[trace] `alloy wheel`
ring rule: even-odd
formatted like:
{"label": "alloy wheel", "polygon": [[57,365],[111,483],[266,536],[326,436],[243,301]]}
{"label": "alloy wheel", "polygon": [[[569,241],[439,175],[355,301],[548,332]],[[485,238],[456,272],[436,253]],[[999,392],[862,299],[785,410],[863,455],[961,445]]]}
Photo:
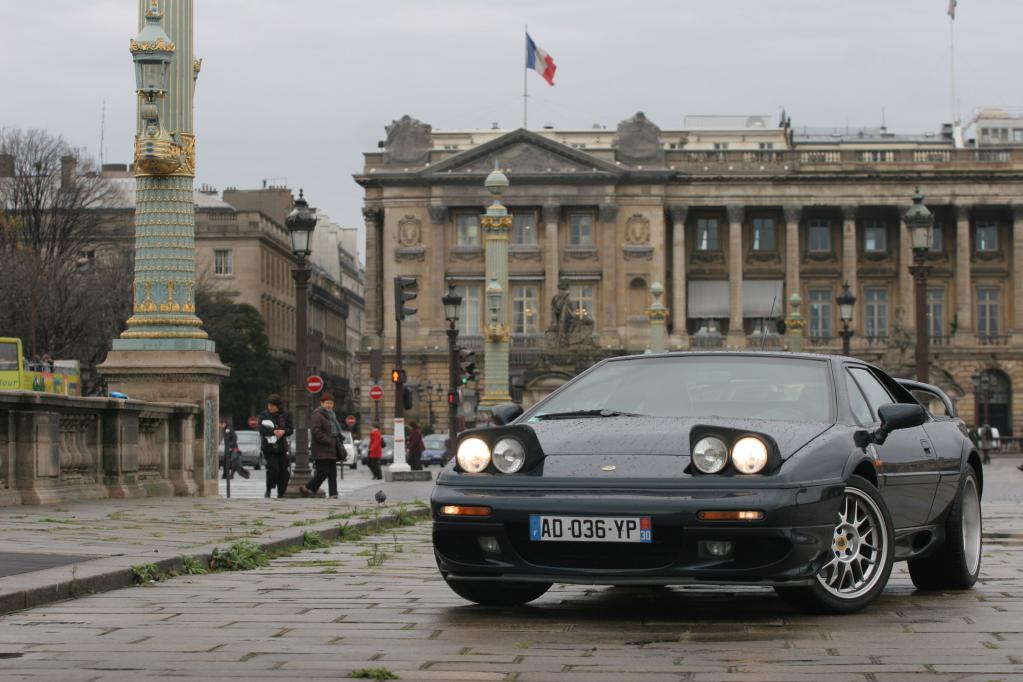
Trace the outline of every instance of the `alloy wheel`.
{"label": "alloy wheel", "polygon": [[816,577],[820,585],[829,593],[842,599],[855,599],[870,591],[880,578],[889,552],[889,541],[887,529],[879,507],[869,495],[854,487],[847,487],[832,542],[830,559],[818,573]]}
{"label": "alloy wheel", "polygon": [[961,499],[963,554],[970,575],[976,574],[981,558],[981,542],[982,534],[981,511],[976,481],[973,476],[967,476],[964,483]]}

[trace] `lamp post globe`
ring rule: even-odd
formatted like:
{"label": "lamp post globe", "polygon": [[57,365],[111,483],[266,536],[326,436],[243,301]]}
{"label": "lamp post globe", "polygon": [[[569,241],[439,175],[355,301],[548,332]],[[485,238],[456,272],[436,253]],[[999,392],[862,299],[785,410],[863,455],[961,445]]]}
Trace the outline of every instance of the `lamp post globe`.
{"label": "lamp post globe", "polygon": [[903,219],[910,233],[913,253],[913,263],[909,268],[915,284],[916,368],[916,377],[918,381],[927,382],[929,378],[929,340],[930,330],[928,325],[926,288],[928,276],[931,268],[924,262],[932,240],[933,215],[923,203],[923,198],[918,187],[912,199],[912,205],[906,212]]}
{"label": "lamp post globe", "polygon": [[442,303],[444,308],[445,318],[449,324],[457,324],[459,317],[459,311],[462,301],[462,297],[458,295],[454,284],[449,284],[447,293],[442,298]]}
{"label": "lamp post globe", "polygon": [[836,298],[836,302],[839,307],[839,317],[843,325],[839,335],[842,337],[843,355],[850,356],[850,342],[853,332],[850,328],[854,313],[856,298],[851,291],[848,282],[843,283],[841,292]]}
{"label": "lamp post globe", "polygon": [[[456,344],[458,333],[459,310],[463,299],[458,293],[454,284],[449,284],[447,292],[442,298],[445,318],[448,323],[447,333],[448,345],[449,380],[448,385],[448,440],[445,455],[445,465],[454,455],[454,447],[457,430],[457,421],[458,401],[451,398],[457,395],[458,369],[459,365]],[[437,385],[438,390],[442,390],[440,385]]]}
{"label": "lamp post globe", "polygon": [[285,220],[285,224],[289,232],[293,252],[301,261],[311,254],[311,237],[317,223],[317,219],[310,209],[304,197],[304,191],[300,189],[299,198],[294,201],[294,207]]}

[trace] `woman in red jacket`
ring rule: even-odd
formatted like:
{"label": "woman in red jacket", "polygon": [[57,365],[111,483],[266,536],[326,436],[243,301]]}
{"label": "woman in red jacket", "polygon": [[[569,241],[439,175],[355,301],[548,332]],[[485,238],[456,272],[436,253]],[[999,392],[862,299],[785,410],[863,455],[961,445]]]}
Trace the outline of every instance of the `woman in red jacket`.
{"label": "woman in red jacket", "polygon": [[368,465],[373,475],[373,480],[381,480],[382,478],[380,463],[382,456],[382,437],[379,424],[374,424],[370,436],[370,440],[368,454]]}

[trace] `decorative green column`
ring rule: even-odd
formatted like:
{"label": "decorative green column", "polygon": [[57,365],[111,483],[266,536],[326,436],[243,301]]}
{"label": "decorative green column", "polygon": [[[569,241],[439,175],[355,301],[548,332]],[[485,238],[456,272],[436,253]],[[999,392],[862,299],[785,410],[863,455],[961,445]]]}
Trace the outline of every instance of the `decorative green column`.
{"label": "decorative green column", "polygon": [[495,199],[480,220],[485,242],[485,258],[486,302],[488,322],[485,328],[484,359],[484,387],[479,406],[480,411],[488,411],[495,405],[510,402],[509,381],[510,331],[508,321],[508,300],[509,238],[513,219],[501,202],[501,196],[510,184],[507,178],[495,165],[495,169],[486,177],[485,186]]}
{"label": "decorative green column", "polygon": [[788,341],[788,350],[792,352],[803,352],[804,335],[806,326],[806,320],[800,311],[802,300],[798,293],[793,293],[789,299],[789,303],[792,308],[792,312],[787,317],[785,322],[786,334]]}
{"label": "decorative green column", "polygon": [[127,322],[127,330],[112,343],[115,350],[215,350],[195,313],[194,210],[195,139],[192,124],[194,84],[201,63],[193,57],[193,0],[140,0],[140,33],[129,45],[136,68],[138,111],[134,163],[136,182],[135,241],[133,314]]}

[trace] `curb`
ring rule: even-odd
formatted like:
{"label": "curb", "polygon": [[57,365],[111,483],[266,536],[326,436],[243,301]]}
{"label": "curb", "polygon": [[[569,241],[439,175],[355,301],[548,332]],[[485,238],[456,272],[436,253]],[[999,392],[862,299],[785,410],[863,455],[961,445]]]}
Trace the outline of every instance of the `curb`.
{"label": "curb", "polygon": [[[28,587],[0,594],[0,615],[90,595],[138,585],[130,566],[100,570],[90,575],[72,580],[61,580],[45,585]],[[339,537],[341,519],[333,519],[326,525],[311,525],[278,530],[292,534],[261,542],[254,538],[238,538],[251,540],[265,551],[272,551],[301,545],[304,533],[315,531],[325,540],[332,541]],[[96,558],[90,561],[110,561],[120,559],[139,559],[138,563],[152,563],[163,573],[183,570],[186,555],[209,567],[213,549],[223,546],[223,542],[202,547],[208,547],[210,551],[188,552],[154,561],[145,561],[142,555],[121,555],[117,557]],[[364,531],[375,526],[380,522],[393,522],[399,517],[395,511],[380,515],[378,519],[367,519],[349,524],[353,529]],[[430,517],[430,507],[406,509],[406,513],[417,519]],[[52,570],[67,570],[69,566],[62,566]],[[88,566],[89,561],[74,566]]]}

